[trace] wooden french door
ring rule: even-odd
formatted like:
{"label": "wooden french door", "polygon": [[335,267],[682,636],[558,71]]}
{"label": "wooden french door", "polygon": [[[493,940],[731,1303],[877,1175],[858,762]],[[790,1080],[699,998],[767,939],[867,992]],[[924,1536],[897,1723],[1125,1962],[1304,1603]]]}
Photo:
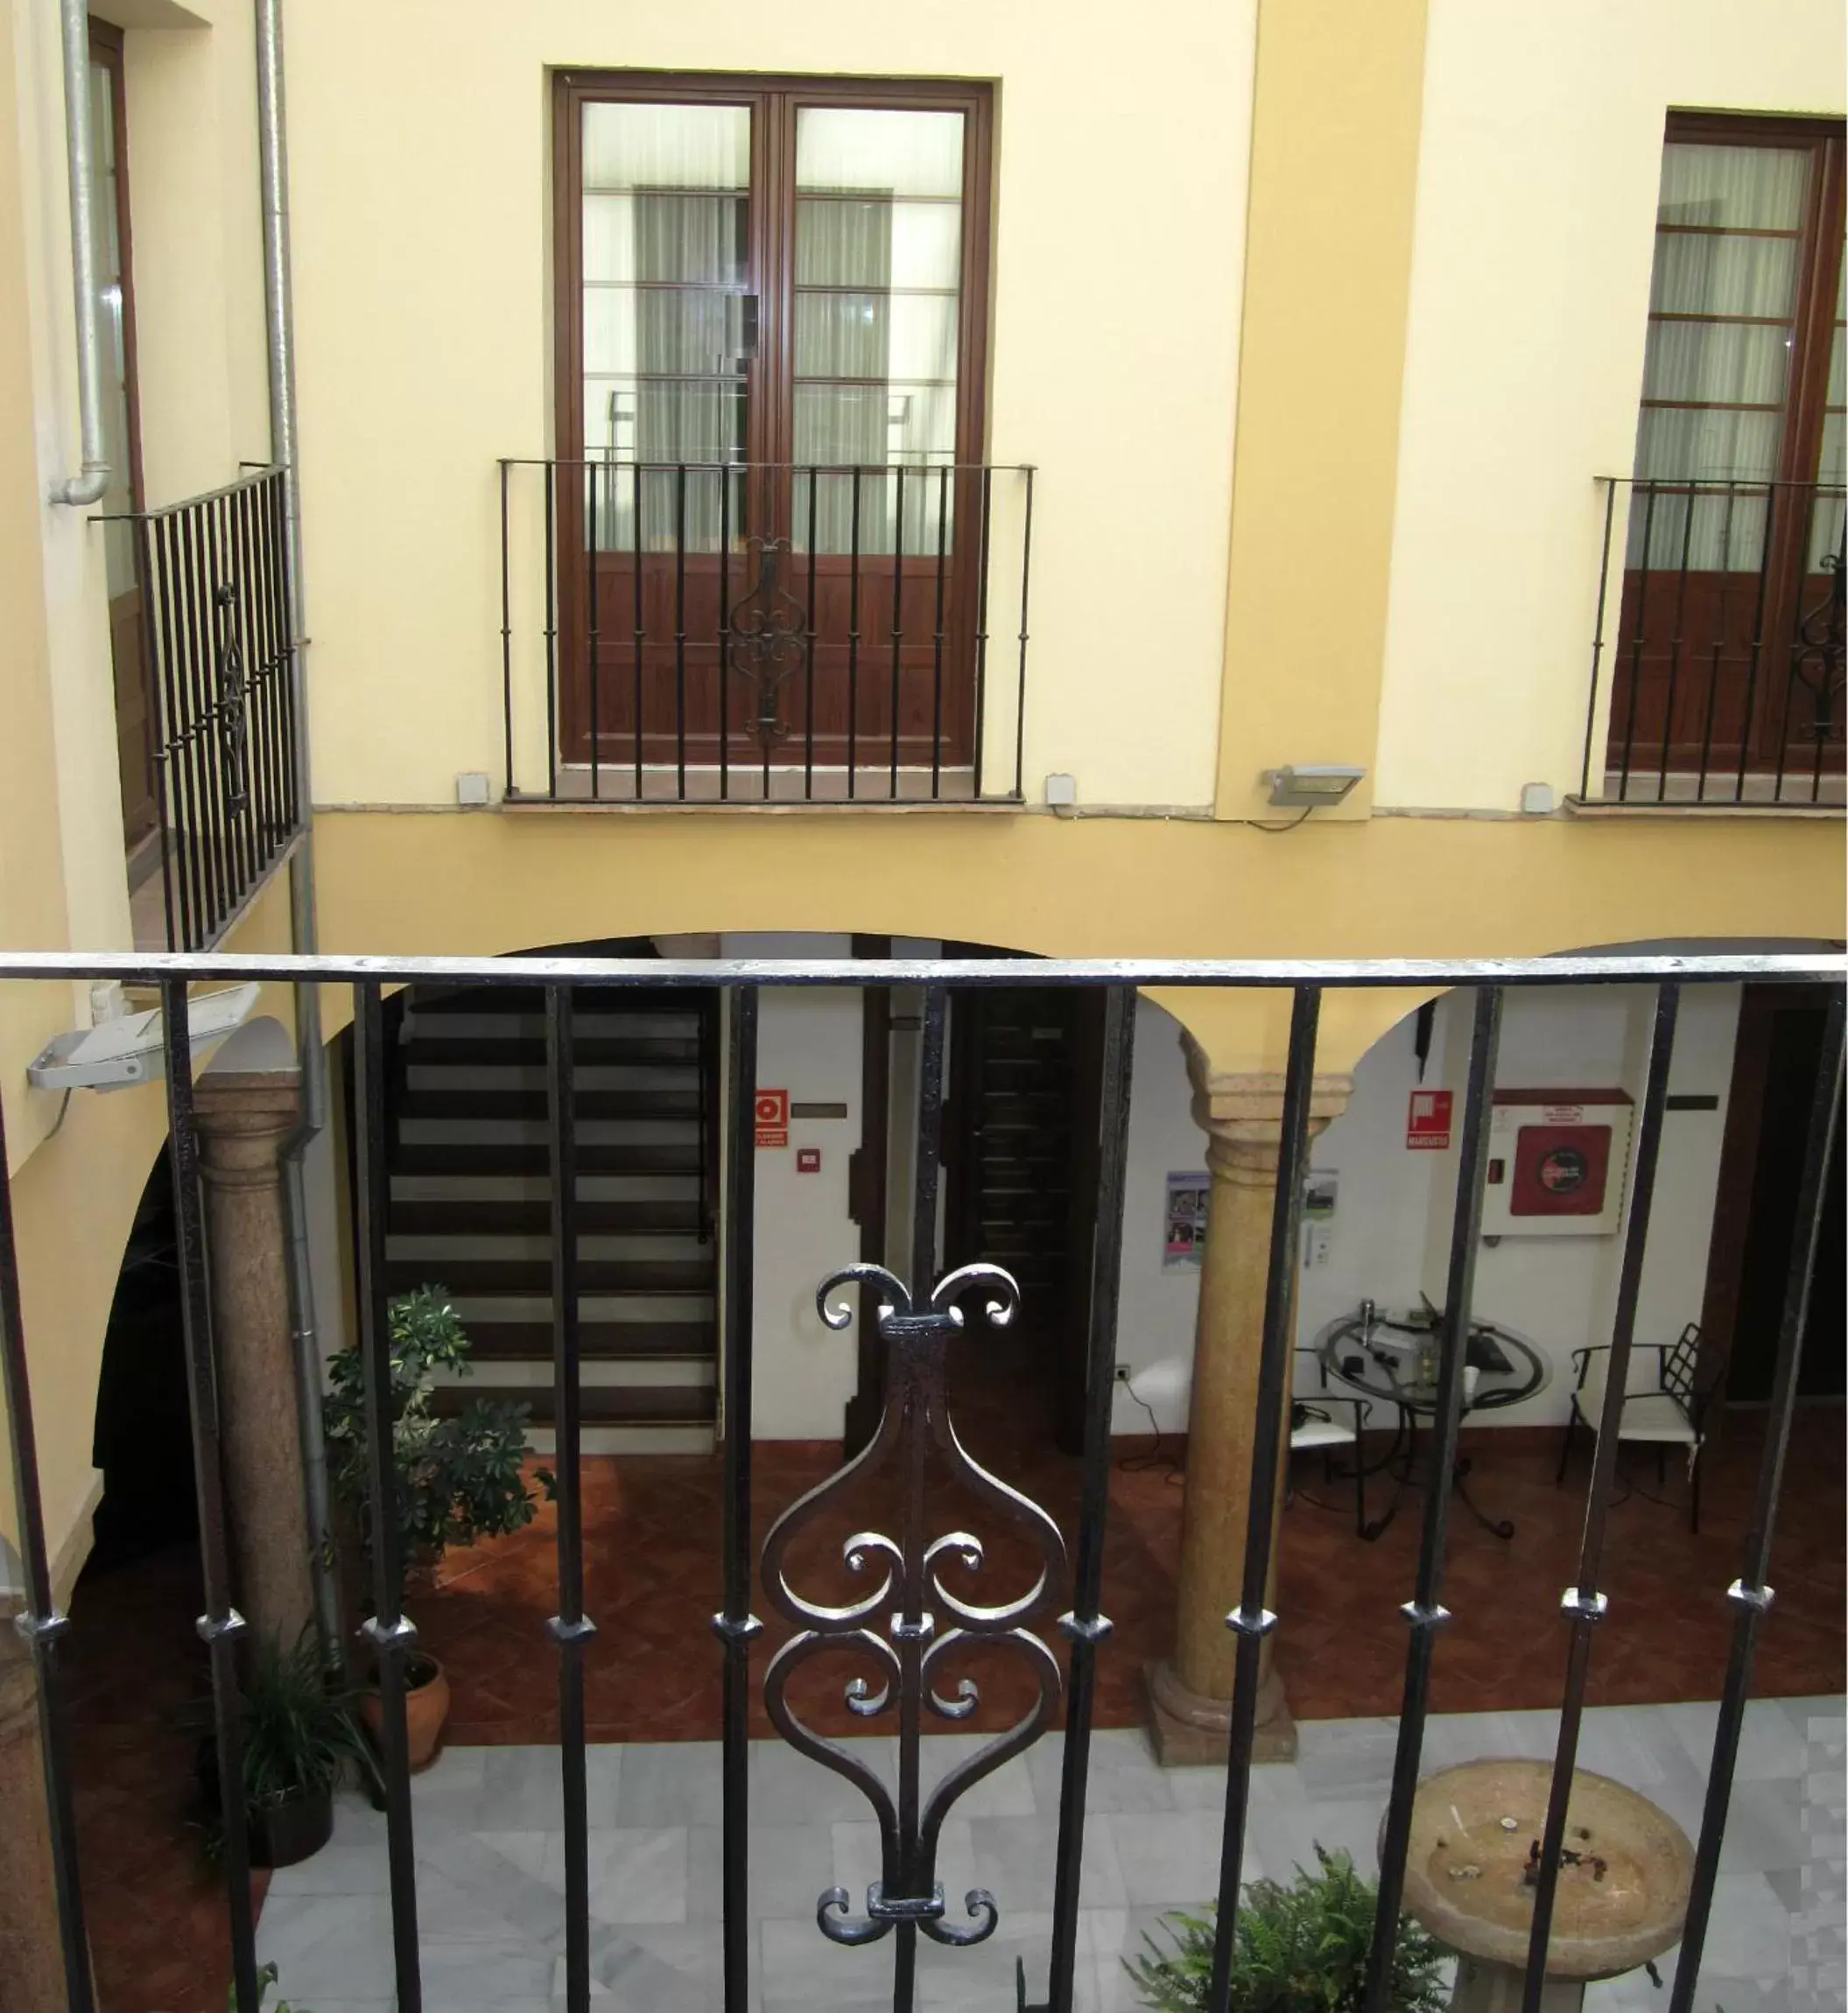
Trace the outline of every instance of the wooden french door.
{"label": "wooden french door", "polygon": [[990,95],[982,85],[625,75],[561,75],[557,83],[559,752],[565,762],[628,767],[910,767],[970,762],[975,732],[978,574],[987,494],[980,470]]}
{"label": "wooden french door", "polygon": [[93,207],[102,227],[96,235],[95,284],[105,335],[104,417],[110,478],[97,510],[110,521],[102,526],[109,598],[121,789],[126,844],[133,866],[151,872],[157,862],[148,845],[158,820],[154,757],[159,737],[159,716],[153,690],[134,527],[120,518],[144,507],[139,436],[123,35],[121,29],[93,18],[89,23]]}
{"label": "wooden french door", "polygon": [[1844,459],[1844,130],[1841,121],[1673,114],[1667,125],[1644,387],[1613,671],[1610,760],[1620,768],[1838,774],[1842,767],[1840,629]]}

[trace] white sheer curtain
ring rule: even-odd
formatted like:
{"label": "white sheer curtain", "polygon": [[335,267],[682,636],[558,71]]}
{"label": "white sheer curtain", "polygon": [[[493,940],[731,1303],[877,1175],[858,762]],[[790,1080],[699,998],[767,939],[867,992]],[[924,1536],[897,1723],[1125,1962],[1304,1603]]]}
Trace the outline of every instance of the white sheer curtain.
{"label": "white sheer curtain", "polygon": [[[1640,481],[1763,484],[1776,473],[1789,392],[1788,363],[1810,155],[1804,150],[1670,142],[1664,149],[1645,377],[1635,473]],[[1763,553],[1767,523],[1765,490],[1721,487],[1691,495],[1640,494],[1633,507],[1629,565],[1669,566],[1707,570],[1756,570]]]}
{"label": "white sheer curtain", "polygon": [[605,550],[634,546],[636,487],[641,485],[641,549],[671,550],[683,514],[687,550],[717,551],[722,526],[735,546],[745,534],[741,477],[690,468],[683,507],[673,472],[636,473],[630,464],[739,464],[744,458],[747,419],[745,380],[738,357],[738,298],[747,278],[751,114],[746,107],[604,102],[584,107],[582,132],[584,447],[595,485],[596,544]]}
{"label": "white sheer curtain", "polygon": [[[900,483],[885,470],[903,466],[903,549],[907,554],[935,553],[941,511],[945,549],[950,549],[952,486],[927,472],[954,462],[962,225],[963,121],[961,114],[829,106],[797,111],[794,385],[797,549],[809,548],[808,483],[801,465],[864,470],[859,480],[858,550],[889,554],[897,542]],[[854,478],[843,473],[816,475],[813,542],[820,553],[846,554],[854,544]]]}

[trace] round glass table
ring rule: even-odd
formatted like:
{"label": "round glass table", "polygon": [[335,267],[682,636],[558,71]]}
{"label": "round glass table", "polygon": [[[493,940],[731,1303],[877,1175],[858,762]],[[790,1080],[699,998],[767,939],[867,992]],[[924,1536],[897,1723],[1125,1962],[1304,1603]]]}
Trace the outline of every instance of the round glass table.
{"label": "round glass table", "polygon": [[[1370,1301],[1327,1324],[1315,1338],[1314,1350],[1324,1376],[1397,1410],[1398,1427],[1386,1455],[1367,1473],[1388,1473],[1397,1484],[1385,1515],[1364,1526],[1362,1536],[1375,1540],[1394,1520],[1404,1488],[1416,1483],[1418,1469],[1420,1421],[1434,1418],[1439,1400],[1438,1375],[1442,1313],[1427,1301],[1415,1309],[1381,1309]],[[1550,1364],[1531,1342],[1501,1324],[1472,1319],[1465,1349],[1463,1413],[1507,1408],[1540,1394],[1550,1381]],[[1462,1456],[1454,1464],[1451,1480],[1466,1508],[1483,1526],[1504,1540],[1514,1536],[1513,1522],[1488,1517],[1468,1492],[1469,1459]]]}

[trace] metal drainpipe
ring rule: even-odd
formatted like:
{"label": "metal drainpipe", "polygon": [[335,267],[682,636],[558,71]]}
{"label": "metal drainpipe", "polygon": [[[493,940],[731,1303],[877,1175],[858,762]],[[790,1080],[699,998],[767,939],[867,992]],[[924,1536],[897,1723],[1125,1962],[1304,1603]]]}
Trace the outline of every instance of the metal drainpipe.
{"label": "metal drainpipe", "polygon": [[95,279],[95,220],[92,200],[93,138],[90,114],[88,18],[87,0],[60,0],[78,371],[81,459],[81,473],[51,486],[52,501],[72,506],[92,505],[102,498],[111,473],[104,429],[102,338]]}
{"label": "metal drainpipe", "polygon": [[[318,949],[299,509],[287,191],[288,187],[281,0],[256,0],[256,74],[272,460],[282,466],[290,604],[288,622],[294,648],[294,712],[297,803],[304,831],[290,864],[292,949],[310,955]],[[337,1659],[341,1636],[338,1589],[327,1547],[333,1526],[321,1407],[322,1365],[315,1310],[305,1166],[308,1148],[327,1123],[327,1077],[317,985],[297,985],[294,998],[302,1101],[302,1120],[282,1154],[287,1266],[317,1618],[327,1657]]]}

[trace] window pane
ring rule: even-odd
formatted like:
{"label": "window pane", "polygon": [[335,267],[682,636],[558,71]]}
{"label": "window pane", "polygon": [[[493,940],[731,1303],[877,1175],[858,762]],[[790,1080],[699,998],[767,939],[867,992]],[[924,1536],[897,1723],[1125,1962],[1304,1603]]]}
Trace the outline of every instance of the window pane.
{"label": "window pane", "polygon": [[1658,209],[1658,224],[1735,229],[1801,229],[1807,193],[1810,157],[1808,150],[1671,142],[1665,146]]}
{"label": "window pane", "polygon": [[[963,120],[962,114],[831,107],[798,109],[795,270],[795,457],[798,462],[875,469],[949,465],[955,454],[962,237]],[[935,553],[940,500],[946,550],[950,543],[948,484],[908,474],[903,501],[903,550],[908,554]],[[901,537],[899,484],[868,473],[860,482],[859,551],[889,553]],[[855,535],[850,480],[832,478],[818,485],[813,536],[818,551],[847,552]],[[805,489],[798,479],[796,544],[805,551],[811,538]]]}
{"label": "window pane", "polygon": [[[675,465],[741,461],[746,451],[748,415],[738,298],[748,284],[750,113],[747,107],[596,102],[582,108],[582,321],[586,458]],[[604,481],[598,498],[597,544],[603,549],[630,549],[636,542],[633,482],[620,476]],[[684,506],[685,543],[690,551],[717,551],[720,525],[720,477],[690,478]],[[674,477],[644,481],[640,545],[653,551],[672,543],[682,509]],[[729,527],[734,543],[742,528],[735,514]]]}
{"label": "window pane", "polygon": [[1788,318],[1794,308],[1799,248],[1795,239],[1664,233],[1658,235],[1650,305],[1652,312]]}
{"label": "window pane", "polygon": [[1781,326],[1749,324],[1656,321],[1649,328],[1644,381],[1644,398],[1781,406],[1785,397],[1789,350],[1788,329]]}

